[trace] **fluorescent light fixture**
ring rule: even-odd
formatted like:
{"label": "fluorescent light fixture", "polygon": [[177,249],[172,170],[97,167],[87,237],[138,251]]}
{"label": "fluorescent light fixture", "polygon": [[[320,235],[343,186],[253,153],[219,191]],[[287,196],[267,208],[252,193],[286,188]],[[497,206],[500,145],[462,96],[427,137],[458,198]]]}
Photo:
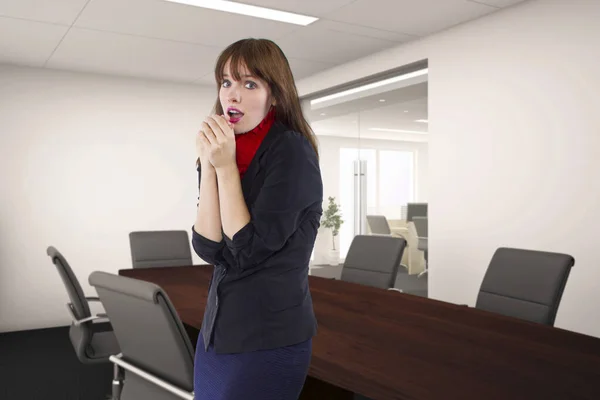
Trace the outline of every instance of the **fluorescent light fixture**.
{"label": "fluorescent light fixture", "polygon": [[318,18],[287,12],[261,7],[239,3],[231,1],[219,0],[164,0],[169,2],[183,4],[220,11],[238,14],[277,21],[281,22],[306,26],[318,20]]}
{"label": "fluorescent light fixture", "polygon": [[424,123],[428,123],[428,120],[426,119],[418,119],[420,120],[415,120],[415,122]]}
{"label": "fluorescent light fixture", "polygon": [[428,74],[428,68],[420,70],[390,78],[379,81],[343,91],[319,98],[311,100],[310,103],[312,105],[338,98],[365,91],[398,82],[420,76]]}
{"label": "fluorescent light fixture", "polygon": [[398,129],[378,128],[369,128],[370,131],[388,132],[399,133],[421,134],[428,134],[428,132],[419,131],[403,130]]}

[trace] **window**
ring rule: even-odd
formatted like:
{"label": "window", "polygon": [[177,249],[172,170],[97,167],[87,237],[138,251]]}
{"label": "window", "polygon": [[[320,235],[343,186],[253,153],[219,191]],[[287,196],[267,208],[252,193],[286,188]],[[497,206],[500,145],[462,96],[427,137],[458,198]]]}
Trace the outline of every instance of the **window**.
{"label": "window", "polygon": [[380,183],[378,186],[377,207],[375,214],[385,215],[389,219],[401,219],[401,206],[413,201],[414,197],[414,156],[413,152],[406,151],[386,150],[382,150],[378,152],[379,158],[379,172],[378,176]]}

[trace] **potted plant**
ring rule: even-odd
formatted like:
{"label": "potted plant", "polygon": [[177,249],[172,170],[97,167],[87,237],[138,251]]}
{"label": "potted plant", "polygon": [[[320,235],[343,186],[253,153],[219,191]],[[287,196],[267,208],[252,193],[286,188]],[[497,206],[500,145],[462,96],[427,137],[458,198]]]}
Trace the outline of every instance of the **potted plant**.
{"label": "potted plant", "polygon": [[326,228],[330,229],[332,234],[332,247],[329,254],[329,261],[330,265],[339,265],[339,249],[336,249],[335,242],[335,238],[338,236],[340,228],[344,221],[342,219],[339,205],[335,203],[335,198],[331,196],[328,198],[329,202],[328,206],[324,212],[323,217],[322,225]]}

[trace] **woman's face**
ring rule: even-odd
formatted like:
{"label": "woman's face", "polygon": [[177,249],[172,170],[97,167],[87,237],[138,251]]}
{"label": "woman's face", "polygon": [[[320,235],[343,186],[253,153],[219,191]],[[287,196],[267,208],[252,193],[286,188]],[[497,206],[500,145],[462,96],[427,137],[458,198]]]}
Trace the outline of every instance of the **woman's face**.
{"label": "woman's face", "polygon": [[230,62],[228,61],[224,67],[223,78],[219,92],[219,99],[225,116],[233,125],[234,129],[234,133],[238,134],[247,132],[253,129],[261,122],[268,112],[273,102],[270,89],[266,83],[257,77],[251,76],[243,64],[240,69],[241,81],[235,81],[230,70]]}

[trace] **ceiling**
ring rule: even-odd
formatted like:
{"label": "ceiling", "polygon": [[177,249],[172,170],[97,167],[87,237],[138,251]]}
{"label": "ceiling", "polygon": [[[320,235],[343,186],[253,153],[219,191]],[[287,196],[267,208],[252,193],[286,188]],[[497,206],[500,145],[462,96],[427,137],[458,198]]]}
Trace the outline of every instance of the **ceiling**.
{"label": "ceiling", "polygon": [[524,0],[246,0],[240,2],[318,17],[318,21],[305,27],[166,2],[162,0],[0,0],[0,63],[152,79],[184,83],[213,84],[212,69],[217,56],[227,45],[241,38],[258,37],[271,39],[278,43],[289,58],[296,79],[304,78],[319,72],[486,15]]}

